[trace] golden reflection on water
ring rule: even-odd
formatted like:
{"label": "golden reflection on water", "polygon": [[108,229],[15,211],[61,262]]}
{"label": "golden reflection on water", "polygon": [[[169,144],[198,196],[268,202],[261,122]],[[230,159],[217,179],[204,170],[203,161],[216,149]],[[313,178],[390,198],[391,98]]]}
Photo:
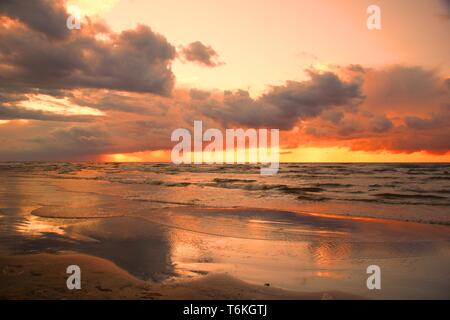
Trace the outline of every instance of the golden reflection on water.
{"label": "golden reflection on water", "polygon": [[319,267],[323,267],[335,264],[337,260],[342,260],[347,259],[351,257],[351,249],[352,251],[351,243],[347,241],[333,241],[325,240],[321,241],[313,242],[309,244],[309,249],[311,253],[311,256],[315,263]]}
{"label": "golden reflection on water", "polygon": [[37,236],[46,233],[52,233],[60,235],[64,235],[64,230],[61,226],[62,223],[49,220],[50,219],[45,219],[31,215],[27,215],[22,222],[17,225],[16,230],[19,233],[30,236]]}
{"label": "golden reflection on water", "polygon": [[[351,247],[348,243],[327,241],[327,233],[317,233],[315,239],[293,240],[287,236],[283,239],[272,237],[273,228],[278,229],[280,224],[262,220],[249,220],[233,221],[232,225],[227,220],[217,217],[215,226],[204,222],[204,218],[187,217],[182,215],[172,215],[170,224],[177,225],[183,225],[183,229],[173,229],[169,230],[170,248],[170,259],[175,268],[175,272],[183,277],[194,277],[210,273],[226,273],[252,283],[261,284],[268,282],[282,288],[297,290],[307,288],[308,284],[305,279],[318,278],[343,279],[342,266],[342,260],[350,256]],[[203,233],[190,230],[203,230]],[[324,240],[319,239],[324,236]]]}

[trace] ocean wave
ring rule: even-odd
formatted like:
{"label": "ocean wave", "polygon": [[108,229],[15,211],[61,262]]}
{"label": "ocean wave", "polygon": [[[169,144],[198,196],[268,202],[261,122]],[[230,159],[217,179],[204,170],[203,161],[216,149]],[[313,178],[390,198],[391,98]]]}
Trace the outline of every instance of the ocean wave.
{"label": "ocean wave", "polygon": [[331,198],[309,194],[298,195],[297,198],[299,200],[313,201],[317,201],[319,202],[331,200]]}
{"label": "ocean wave", "polygon": [[295,187],[283,186],[277,189],[279,189],[279,190],[289,194],[297,194],[312,193],[316,193],[326,191],[322,188],[318,187]]}
{"label": "ocean wave", "polygon": [[443,180],[447,181],[450,180],[450,175],[446,175],[448,176],[433,176],[425,178],[424,180],[430,180],[428,181],[439,180]]}
{"label": "ocean wave", "polygon": [[333,183],[315,183],[314,186],[326,188],[347,188],[355,186],[352,184],[347,184]]}
{"label": "ocean wave", "polygon": [[446,199],[448,198],[440,196],[434,195],[412,194],[389,193],[377,193],[379,194],[375,194],[375,196],[380,197],[387,199],[422,199],[437,200]]}
{"label": "ocean wave", "polygon": [[337,200],[342,201],[350,203],[358,202],[373,203],[384,205],[398,205],[415,206],[419,205],[423,206],[440,207],[449,207],[450,203],[446,201],[437,202],[436,199],[427,199],[430,201],[426,201],[426,199],[399,198],[382,198],[384,197],[372,198],[363,197],[357,198],[348,197],[344,197]]}
{"label": "ocean wave", "polygon": [[256,180],[248,179],[240,179],[222,178],[214,178],[213,181],[217,183],[233,183],[237,182],[250,183],[256,182]]}
{"label": "ocean wave", "polygon": [[191,183],[189,182],[167,182],[155,180],[146,180],[142,183],[150,185],[159,185],[169,187],[185,187],[191,185]]}
{"label": "ocean wave", "polygon": [[223,183],[202,183],[198,185],[202,186],[219,188],[232,189],[239,189],[251,191],[255,191],[270,190],[279,189],[284,187],[288,187],[286,185],[274,184],[266,184],[244,183],[232,183],[227,182]]}

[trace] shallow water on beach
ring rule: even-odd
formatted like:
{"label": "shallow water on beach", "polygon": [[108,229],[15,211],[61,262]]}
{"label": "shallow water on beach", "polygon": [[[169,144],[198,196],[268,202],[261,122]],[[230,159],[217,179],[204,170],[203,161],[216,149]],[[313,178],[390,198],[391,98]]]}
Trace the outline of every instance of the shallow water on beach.
{"label": "shallow water on beach", "polygon": [[103,187],[92,191],[142,202],[148,202],[157,207],[187,205],[222,207],[237,206],[273,209],[280,208],[297,211],[383,218],[428,223],[450,224],[450,164],[417,164],[413,163],[393,164],[344,164],[334,163],[312,164],[281,164],[278,174],[270,176],[261,176],[259,165],[176,165],[165,163],[0,163],[0,174],[3,180],[0,188],[11,188],[11,177],[20,178],[47,179],[52,181],[52,185],[72,191],[87,191],[89,180],[104,182]]}
{"label": "shallow water on beach", "polygon": [[[215,273],[226,273],[248,282],[304,292],[336,290],[371,298],[449,298],[450,280],[448,273],[450,265],[450,217],[449,204],[450,164],[282,164],[278,176],[259,176],[259,166],[176,166],[169,164],[27,163],[2,163],[0,167],[0,250],[6,254],[58,253],[76,251],[108,259],[134,276],[149,281],[178,281]],[[366,286],[366,268],[373,263],[382,269],[382,291],[369,291]]]}

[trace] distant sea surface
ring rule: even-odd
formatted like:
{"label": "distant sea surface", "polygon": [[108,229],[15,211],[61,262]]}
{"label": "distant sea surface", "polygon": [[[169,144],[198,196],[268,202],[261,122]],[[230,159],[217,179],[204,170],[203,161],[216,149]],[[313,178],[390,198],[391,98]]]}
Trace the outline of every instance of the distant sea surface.
{"label": "distant sea surface", "polygon": [[[0,164],[1,188],[5,189],[17,187],[17,180],[23,184],[32,180],[45,186],[51,185],[75,192],[93,192],[128,200],[150,204],[155,208],[168,206],[229,207],[241,207],[271,209],[329,215],[340,215],[360,217],[369,217],[450,225],[450,163],[401,163],[397,164],[371,163],[319,163],[311,164],[289,163],[281,164],[278,174],[270,176],[261,176],[259,165],[176,165],[169,163],[76,163],[10,162]],[[41,204],[49,204],[55,199],[42,199]]]}

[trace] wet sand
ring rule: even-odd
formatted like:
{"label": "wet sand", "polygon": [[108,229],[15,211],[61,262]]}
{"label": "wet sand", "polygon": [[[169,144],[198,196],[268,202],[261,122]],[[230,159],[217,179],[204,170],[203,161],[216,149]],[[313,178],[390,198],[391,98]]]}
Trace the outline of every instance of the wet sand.
{"label": "wet sand", "polygon": [[[0,261],[0,280],[2,284],[0,288],[0,299],[7,299],[194,299],[198,300],[213,299],[357,299],[358,297],[338,292],[297,293],[270,287],[249,284],[225,274],[210,275],[194,280],[175,282],[177,281],[161,284],[151,283],[135,278],[114,264],[107,260],[87,255],[73,253],[69,253],[55,255],[43,254],[20,256],[1,256]],[[65,288],[66,276],[64,271],[67,265],[73,263],[79,265],[82,270],[83,284],[81,290],[69,290]],[[60,272],[49,272],[51,268]]]}
{"label": "wet sand", "polygon": [[[135,186],[115,185],[100,181],[59,181],[31,178],[20,178],[8,187],[3,183],[0,193],[0,297],[8,299],[238,299],[348,299],[352,298],[375,299],[381,298],[396,299],[449,299],[450,226],[357,217],[350,217],[311,212],[298,212],[246,207],[214,207],[134,200],[122,196],[134,191]],[[82,291],[69,291],[66,287],[66,267],[74,264],[80,266],[82,271]],[[366,286],[366,268],[370,265],[379,265],[382,272],[382,290],[368,290]]]}
{"label": "wet sand", "polygon": [[[448,285],[448,227],[378,220],[306,215],[287,212],[251,209],[186,208],[168,208],[163,212],[149,214],[145,211],[132,217],[85,218],[71,219],[63,218],[59,236],[41,236],[18,243],[15,251],[2,254],[0,259],[1,277],[0,296],[7,298],[115,298],[181,299],[186,298],[224,299],[245,298],[349,298],[357,296],[361,298],[446,298]],[[83,290],[71,292],[65,288],[65,267],[73,264],[81,266]],[[372,264],[380,265],[383,273],[383,291],[369,291],[366,287],[366,267]],[[32,225],[48,228],[47,223],[61,220],[55,217],[55,208],[47,211],[42,207],[31,212]]]}

